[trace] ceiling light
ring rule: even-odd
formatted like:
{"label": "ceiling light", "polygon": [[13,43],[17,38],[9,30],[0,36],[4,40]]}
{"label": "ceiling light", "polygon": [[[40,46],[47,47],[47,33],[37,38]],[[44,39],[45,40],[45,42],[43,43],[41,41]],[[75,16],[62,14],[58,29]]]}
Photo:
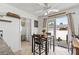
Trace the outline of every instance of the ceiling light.
{"label": "ceiling light", "polygon": [[60,10],[54,9],[50,10],[49,9],[47,14],[47,12],[43,15],[46,15],[52,12],[58,12]]}
{"label": "ceiling light", "polygon": [[53,12],[58,12],[60,10],[56,9],[51,9],[53,10],[49,10],[48,13]]}
{"label": "ceiling light", "polygon": [[47,15],[47,11],[46,13],[43,15]]}

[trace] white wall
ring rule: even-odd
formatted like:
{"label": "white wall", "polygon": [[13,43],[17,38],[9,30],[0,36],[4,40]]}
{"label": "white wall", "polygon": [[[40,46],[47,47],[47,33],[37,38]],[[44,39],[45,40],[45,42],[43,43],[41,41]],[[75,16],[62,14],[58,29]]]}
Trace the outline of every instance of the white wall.
{"label": "white wall", "polygon": [[[10,24],[11,23],[4,23],[0,22],[0,29],[4,30],[4,39],[6,42],[12,49],[13,50],[15,51],[21,48],[21,41],[19,36],[21,35],[18,33],[22,33],[20,32],[19,31],[19,27],[20,23],[19,25],[19,20],[15,18],[7,17],[2,18],[5,19],[6,21],[6,19],[14,21]],[[33,21],[36,19],[37,21],[37,17],[33,16],[35,15],[29,14],[29,13],[25,11],[25,12],[19,9],[9,5],[9,4],[2,3],[1,5],[0,3],[0,12],[1,12],[5,14],[7,12],[12,12],[17,14],[21,16],[21,17],[25,17],[31,19],[31,28],[32,34],[38,30],[35,28],[34,29],[34,25]],[[0,13],[0,14],[1,14],[2,13]]]}
{"label": "white wall", "polygon": [[34,35],[32,34],[37,34],[38,32],[38,28],[35,28],[34,25],[34,20],[38,20],[36,19],[32,19],[31,22],[31,32],[32,30],[31,34]]}
{"label": "white wall", "polygon": [[2,17],[4,18],[0,17],[0,19],[8,20],[13,21],[11,23],[5,22],[1,22],[0,20],[0,30],[3,30],[3,40],[7,43],[9,47],[11,47],[12,50],[15,51],[20,49],[21,48],[20,44],[21,46],[20,39],[20,28],[19,30],[20,26],[20,21],[19,23],[20,20],[15,18],[7,17]]}
{"label": "white wall", "polygon": [[38,31],[38,29],[36,28],[34,28],[34,20],[37,20],[37,17],[31,14],[26,11],[21,10],[12,6],[11,5],[2,3],[1,5],[0,3],[0,12],[13,12],[21,16],[22,17],[24,17],[28,19],[31,19],[31,28],[32,34]]}
{"label": "white wall", "polygon": [[43,19],[38,17],[38,23],[39,21],[38,26],[38,33],[40,33],[41,35],[43,28]]}

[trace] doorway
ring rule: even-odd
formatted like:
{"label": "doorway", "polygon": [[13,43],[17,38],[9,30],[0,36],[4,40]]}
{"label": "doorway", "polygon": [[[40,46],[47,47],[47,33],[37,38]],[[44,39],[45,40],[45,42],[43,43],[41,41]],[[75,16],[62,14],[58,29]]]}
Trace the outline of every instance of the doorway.
{"label": "doorway", "polygon": [[[23,29],[22,30],[21,34],[22,33],[21,35],[24,35],[22,39],[21,37],[21,46],[24,52],[25,51],[24,53],[27,54],[31,54],[31,19],[25,18],[27,19],[22,20],[21,24]],[[28,47],[28,48],[27,49],[27,47]],[[28,51],[26,51],[26,50],[27,50]]]}
{"label": "doorway", "polygon": [[29,19],[22,19],[20,22],[20,27],[21,31],[20,29],[21,35],[21,50],[17,51],[16,54],[21,55],[31,55],[32,54],[31,49],[32,49],[31,46],[31,20]]}
{"label": "doorway", "polygon": [[51,40],[50,47],[51,45],[50,52],[53,52],[49,54],[53,54],[64,55],[68,54],[67,55],[69,54],[69,50],[68,46],[69,48],[68,41],[68,20],[66,15],[64,16],[62,16],[51,19],[48,20],[48,33],[51,33],[51,38],[52,36]]}

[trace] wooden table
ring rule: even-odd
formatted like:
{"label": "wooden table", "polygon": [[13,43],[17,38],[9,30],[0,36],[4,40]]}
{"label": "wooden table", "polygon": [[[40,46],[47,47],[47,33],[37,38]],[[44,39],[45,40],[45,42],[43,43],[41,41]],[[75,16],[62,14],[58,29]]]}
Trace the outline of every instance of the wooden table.
{"label": "wooden table", "polygon": [[76,50],[76,55],[79,55],[79,39],[75,38],[73,41],[73,46]]}

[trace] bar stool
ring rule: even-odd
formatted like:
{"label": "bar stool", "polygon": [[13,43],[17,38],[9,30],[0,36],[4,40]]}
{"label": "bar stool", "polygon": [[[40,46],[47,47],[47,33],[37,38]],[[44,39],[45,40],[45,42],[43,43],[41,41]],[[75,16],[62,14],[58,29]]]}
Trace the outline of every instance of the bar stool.
{"label": "bar stool", "polygon": [[46,56],[47,54],[47,39],[43,36],[45,35],[41,35],[35,34],[32,36],[32,51],[35,56],[36,53],[40,55],[45,52]]}

